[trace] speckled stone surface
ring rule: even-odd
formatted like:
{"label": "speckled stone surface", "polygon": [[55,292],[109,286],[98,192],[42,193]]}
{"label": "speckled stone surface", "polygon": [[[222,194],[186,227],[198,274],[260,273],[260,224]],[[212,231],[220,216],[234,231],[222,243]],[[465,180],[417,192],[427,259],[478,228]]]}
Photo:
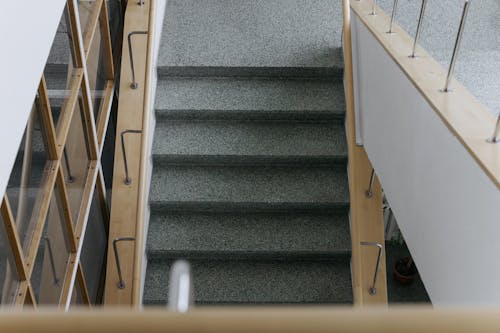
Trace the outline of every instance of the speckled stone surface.
{"label": "speckled stone surface", "polygon": [[341,82],[332,82],[317,80],[252,79],[230,78],[197,78],[195,79],[165,79],[158,82],[156,101],[157,117],[162,118],[221,118],[226,117],[249,119],[281,119],[299,118],[306,119],[311,118],[322,119],[335,117],[342,118],[345,113],[345,99]]}
{"label": "speckled stone surface", "polygon": [[340,47],[341,21],[341,2],[324,0],[253,0],[168,0],[158,66],[159,79],[156,93],[156,129],[153,147],[153,172],[150,195],[151,217],[147,243],[148,265],[144,293],[144,304],[165,304],[167,295],[169,267],[174,260],[184,258],[192,264],[197,304],[253,304],[352,303],[352,290],[350,272],[350,237],[348,217],[349,199],[346,168],[347,154],[344,125],[345,103],[341,77],[343,65]]}
{"label": "speckled stone surface", "polygon": [[345,254],[350,252],[349,222],[346,214],[318,214],[304,213],[300,214],[280,213],[232,213],[210,212],[160,212],[153,213],[150,221],[148,243],[148,256],[179,255],[189,252],[199,252],[226,251],[241,253],[260,252],[283,252],[285,257],[287,252],[308,252],[319,251]]}
{"label": "speckled stone surface", "polygon": [[[191,260],[195,297],[195,302],[199,304],[243,304],[322,303],[352,303],[352,294],[349,261],[306,261],[300,260],[296,261],[292,260],[285,261],[260,260]],[[148,265],[148,275],[146,279],[146,285],[150,287],[144,290],[144,304],[157,305],[166,303],[168,286],[168,273],[171,261],[151,261]]]}
{"label": "speckled stone surface", "polygon": [[255,204],[286,205],[301,204],[305,206],[328,205],[346,205],[349,201],[348,187],[346,171],[334,170],[330,167],[276,167],[264,166],[246,167],[187,165],[167,165],[155,169],[151,185],[150,200],[153,205],[160,206],[172,206],[185,204],[200,205],[209,203],[246,204],[251,205]]}
{"label": "speckled stone surface", "polygon": [[[457,79],[463,84],[485,105],[496,115],[500,112],[500,44],[500,2],[496,0],[472,1],[470,7],[455,71]],[[440,0],[438,1],[429,1],[427,5],[423,28],[420,40],[420,44],[438,61],[447,69],[449,65],[464,4],[464,0]],[[421,1],[400,0],[397,18],[397,22],[414,37],[417,24]],[[392,0],[379,0],[381,7],[389,14],[392,10]]]}
{"label": "speckled stone surface", "polygon": [[312,68],[325,69],[342,67],[342,60],[338,51],[341,44],[341,2],[326,0],[255,0],[251,1],[243,0],[168,0],[162,35],[162,41],[158,63],[160,74],[163,67],[210,67],[230,69],[235,68]]}
{"label": "speckled stone surface", "polygon": [[236,161],[251,163],[252,160],[256,162],[297,162],[301,160],[306,163],[317,161],[336,163],[345,162],[347,158],[347,148],[345,134],[343,126],[328,123],[270,122],[230,122],[212,121],[208,122],[192,121],[167,121],[157,123],[153,148],[154,159],[164,161],[194,161],[218,163]]}

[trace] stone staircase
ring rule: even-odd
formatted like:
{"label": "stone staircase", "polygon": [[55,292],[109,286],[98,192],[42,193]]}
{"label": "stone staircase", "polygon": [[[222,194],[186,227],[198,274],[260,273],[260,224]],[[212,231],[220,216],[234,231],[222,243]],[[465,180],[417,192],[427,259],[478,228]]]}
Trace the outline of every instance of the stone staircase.
{"label": "stone staircase", "polygon": [[169,267],[176,259],[188,259],[192,267],[196,303],[204,305],[246,304],[324,304],[352,302],[350,264],[349,199],[347,175],[347,150],[344,127],[345,102],[342,81],[343,64],[340,48],[341,20],[341,2],[325,0],[306,1],[300,0],[204,0],[168,0],[158,64],[158,83],[156,95],[156,128],[153,149],[153,172],[150,196],[151,215],[147,245],[148,262],[143,301],[145,305],[165,304],[167,298]]}

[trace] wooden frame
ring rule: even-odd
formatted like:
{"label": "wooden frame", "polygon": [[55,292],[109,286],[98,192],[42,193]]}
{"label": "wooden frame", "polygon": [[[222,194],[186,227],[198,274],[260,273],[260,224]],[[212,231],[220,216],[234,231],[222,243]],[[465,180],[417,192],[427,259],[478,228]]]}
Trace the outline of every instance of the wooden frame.
{"label": "wooden frame", "polygon": [[361,242],[367,241],[379,243],[385,248],[385,243],[381,187],[376,175],[374,179],[371,198],[365,195],[369,185],[372,167],[364,148],[357,145],[355,135],[355,117],[353,74],[350,13],[350,0],[343,0],[343,19],[344,23],[343,30],[345,72],[346,112],[346,122],[349,164],[348,168],[350,196],[350,215],[352,250],[352,263],[351,267],[355,305],[387,304],[387,291],[385,251],[383,251],[379,271],[378,282],[376,286],[377,292],[374,296],[368,292],[372,283],[378,253],[371,248],[361,246]]}
{"label": "wooden frame", "polygon": [[[47,220],[54,218],[53,214],[59,214],[62,219],[61,227],[63,232],[68,254],[64,277],[61,282],[60,295],[58,305],[67,310],[71,304],[74,288],[78,285],[84,304],[91,306],[92,301],[89,296],[84,269],[80,259],[90,208],[96,187],[98,191],[102,217],[106,224],[109,218],[107,210],[106,193],[100,160],[114,96],[114,73],[107,5],[105,0],[96,0],[87,25],[87,33],[82,37],[77,0],[68,0],[63,15],[67,20],[67,27],[71,42],[70,49],[72,58],[68,67],[69,75],[67,79],[69,94],[62,107],[57,126],[54,123],[48,88],[43,74],[38,89],[37,103],[33,112],[37,112],[45,151],[47,156],[47,162],[43,171],[42,181],[38,189],[33,210],[29,222],[29,231],[23,246],[11,211],[7,192],[4,196],[1,205],[1,212],[6,234],[19,280],[19,286],[13,305],[20,307],[37,307],[37,300],[31,281],[34,268]],[[64,150],[75,134],[70,130],[74,117],[82,117],[81,127],[84,135],[84,147],[75,147],[81,150],[86,149],[89,162],[87,171],[83,178],[82,199],[77,204],[77,218],[73,218],[67,181],[64,174]],[[104,95],[99,107],[98,121],[94,120],[94,116],[87,64],[96,34],[97,27],[100,27],[103,45],[105,70]],[[58,207],[50,208],[54,196],[59,203]],[[54,254],[63,250],[54,247]]]}

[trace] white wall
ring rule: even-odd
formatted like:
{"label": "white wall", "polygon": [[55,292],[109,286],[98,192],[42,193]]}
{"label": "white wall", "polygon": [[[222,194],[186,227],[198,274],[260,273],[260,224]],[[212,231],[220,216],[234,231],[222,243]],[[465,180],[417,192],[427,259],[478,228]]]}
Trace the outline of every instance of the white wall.
{"label": "white wall", "polygon": [[416,263],[430,297],[434,305],[500,305],[500,259],[500,192],[458,140],[449,130],[397,65],[352,11],[354,48],[357,54],[352,56],[356,68],[355,85],[359,92],[356,96],[364,146],[382,184],[400,227]]}
{"label": "white wall", "polygon": [[0,58],[0,100],[2,105],[0,127],[0,184],[0,191],[2,195],[5,191],[8,181],[27,122],[36,93],[64,7],[66,0],[52,0],[48,1],[3,1],[0,13],[0,43],[1,47]]}

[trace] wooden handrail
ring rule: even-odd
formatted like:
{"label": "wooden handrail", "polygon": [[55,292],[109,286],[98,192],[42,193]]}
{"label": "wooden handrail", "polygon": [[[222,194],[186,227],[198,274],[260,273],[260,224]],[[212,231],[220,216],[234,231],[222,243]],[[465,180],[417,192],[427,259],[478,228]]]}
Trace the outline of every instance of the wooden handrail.
{"label": "wooden handrail", "polygon": [[8,312],[0,314],[0,320],[3,331],[13,333],[64,333],[76,330],[81,333],[134,333],[144,331],[151,333],[196,333],[200,332],[211,333],[244,333],[249,332],[272,333],[276,332],[299,333],[307,332],[316,333],[353,333],[358,332],[381,333],[435,333],[447,332],[460,333],[480,332],[485,333],[496,333],[500,331],[500,309],[456,309],[406,308],[394,309],[354,310],[346,308],[315,307],[303,308],[233,308],[198,310],[183,314],[179,314],[156,310],[143,312],[133,311],[76,311],[64,314],[57,312]]}
{"label": "wooden handrail", "polygon": [[136,244],[134,256],[134,267],[132,300],[133,306],[137,308],[141,306],[142,302],[141,297],[143,265],[145,246],[144,238],[145,236],[145,218],[147,203],[147,195],[149,187],[147,174],[150,161],[149,156],[150,144],[149,139],[150,135],[151,109],[152,102],[151,89],[152,79],[151,75],[154,58],[154,54],[153,50],[155,37],[155,18],[156,0],[150,0],[147,49],[146,74],[144,89],[145,94],[143,108],[143,132],[141,146],[140,169],[140,182],[137,211],[136,236]]}

